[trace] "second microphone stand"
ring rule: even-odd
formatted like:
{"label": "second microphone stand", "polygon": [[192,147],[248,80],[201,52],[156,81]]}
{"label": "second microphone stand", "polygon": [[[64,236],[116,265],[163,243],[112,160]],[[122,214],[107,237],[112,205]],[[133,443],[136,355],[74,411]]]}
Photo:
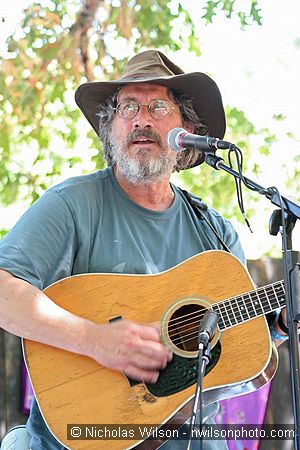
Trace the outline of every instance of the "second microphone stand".
{"label": "second microphone stand", "polygon": [[[213,151],[205,153],[205,162],[212,167],[218,170],[221,169],[229,173],[243,182],[246,187],[263,195],[273,203],[281,208],[282,224],[281,222],[282,241],[284,265],[284,278],[287,320],[289,340],[290,364],[294,422],[294,449],[300,450],[300,371],[299,356],[298,333],[298,323],[300,320],[300,253],[291,249],[291,235],[293,226],[288,226],[286,231],[287,224],[295,224],[296,220],[300,218],[300,204],[291,198],[282,194],[275,188],[264,188],[235,170],[225,164],[223,158],[217,157]],[[232,143],[231,146],[237,149]]]}

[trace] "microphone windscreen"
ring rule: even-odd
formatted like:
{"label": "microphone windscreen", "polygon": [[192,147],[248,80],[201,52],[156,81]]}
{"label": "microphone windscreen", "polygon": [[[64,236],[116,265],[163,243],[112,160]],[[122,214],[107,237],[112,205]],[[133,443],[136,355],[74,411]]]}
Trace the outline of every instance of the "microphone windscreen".
{"label": "microphone windscreen", "polygon": [[167,138],[167,140],[169,147],[175,151],[179,152],[184,150],[184,148],[179,145],[178,142],[179,137],[182,132],[187,133],[187,131],[185,129],[181,128],[177,127],[179,128],[175,128],[169,131]]}

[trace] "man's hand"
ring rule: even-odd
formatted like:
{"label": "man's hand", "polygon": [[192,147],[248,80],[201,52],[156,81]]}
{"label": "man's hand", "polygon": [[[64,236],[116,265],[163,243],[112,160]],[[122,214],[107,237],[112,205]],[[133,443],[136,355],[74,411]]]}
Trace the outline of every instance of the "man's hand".
{"label": "man's hand", "polygon": [[158,378],[160,370],[165,368],[172,358],[172,352],[160,343],[160,336],[157,327],[141,325],[122,319],[107,325],[97,325],[97,330],[98,336],[95,337],[91,355],[97,362],[106,367],[122,371],[128,376],[136,380],[151,383],[155,383]]}
{"label": "man's hand", "polygon": [[[283,330],[279,327],[278,322],[278,316],[270,326],[271,336],[276,346],[277,347],[278,347],[285,341],[286,337],[286,335]],[[286,320],[286,312],[284,307],[284,320]]]}

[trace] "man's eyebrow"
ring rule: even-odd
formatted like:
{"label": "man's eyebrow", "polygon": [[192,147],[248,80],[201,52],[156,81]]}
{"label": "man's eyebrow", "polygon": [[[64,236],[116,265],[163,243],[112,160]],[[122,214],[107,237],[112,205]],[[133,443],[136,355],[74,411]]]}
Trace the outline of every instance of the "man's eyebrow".
{"label": "man's eyebrow", "polygon": [[[136,97],[129,96],[125,96],[121,101],[134,101],[138,103],[139,103],[139,102]],[[169,99],[157,98],[156,98],[151,100],[150,101],[150,102],[158,100],[162,100],[169,101],[174,103],[171,99],[167,100]],[[121,100],[117,99],[118,102],[121,102],[119,101]]]}
{"label": "man's eyebrow", "polygon": [[[136,98],[129,96],[125,96],[121,101],[123,101],[127,100],[125,101],[130,100],[131,102],[131,100],[136,102],[138,100]],[[120,100],[118,98],[118,103]]]}

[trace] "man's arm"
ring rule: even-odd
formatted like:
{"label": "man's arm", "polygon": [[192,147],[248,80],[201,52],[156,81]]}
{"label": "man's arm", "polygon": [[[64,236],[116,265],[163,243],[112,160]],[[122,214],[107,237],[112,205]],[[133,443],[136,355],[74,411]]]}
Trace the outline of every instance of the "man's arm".
{"label": "man's arm", "polygon": [[111,324],[100,325],[75,315],[65,310],[56,304],[37,288],[25,281],[15,277],[7,271],[0,269],[0,326],[10,332],[19,336],[93,358],[100,364],[106,367],[117,370],[124,371],[129,377],[151,383],[156,382],[160,370],[166,367],[167,363],[172,357],[172,353],[160,343],[159,332],[155,327],[138,325],[134,323],[124,320]]}

